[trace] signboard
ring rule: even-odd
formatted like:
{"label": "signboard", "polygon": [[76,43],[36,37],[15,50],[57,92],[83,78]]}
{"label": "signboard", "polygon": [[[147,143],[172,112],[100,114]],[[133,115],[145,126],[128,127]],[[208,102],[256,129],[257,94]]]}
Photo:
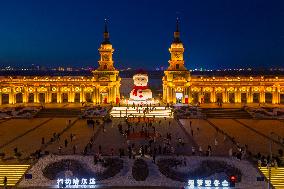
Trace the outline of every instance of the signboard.
{"label": "signboard", "polygon": [[229,187],[229,182],[226,180],[220,180],[214,179],[216,180],[204,179],[191,179],[193,180],[188,180],[188,186],[189,188],[202,187],[219,188],[223,188],[223,189],[227,188],[228,189]]}
{"label": "signboard", "polygon": [[82,178],[81,179],[75,178],[58,178],[57,181],[57,188],[96,188],[96,182],[95,178],[88,178],[90,179]]}

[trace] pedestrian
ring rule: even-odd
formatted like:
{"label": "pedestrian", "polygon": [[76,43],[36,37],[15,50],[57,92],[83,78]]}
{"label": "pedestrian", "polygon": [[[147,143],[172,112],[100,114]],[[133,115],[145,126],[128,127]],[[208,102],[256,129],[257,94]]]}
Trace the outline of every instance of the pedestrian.
{"label": "pedestrian", "polygon": [[185,166],[186,168],[187,163],[186,159],[187,158],[183,157],[183,166]]}
{"label": "pedestrian", "polygon": [[64,142],[65,146],[66,148],[68,144],[68,143],[67,139],[66,138]]}
{"label": "pedestrian", "polygon": [[232,149],[231,147],[229,150],[229,157],[232,157],[233,154]]}
{"label": "pedestrian", "polygon": [[73,154],[76,154],[76,147],[77,149],[76,145],[73,145]]}
{"label": "pedestrian", "polygon": [[59,146],[58,150],[59,154],[61,154],[62,148],[62,146]]}
{"label": "pedestrian", "polygon": [[122,150],[123,149],[119,148],[119,157],[122,158]]}
{"label": "pedestrian", "polygon": [[42,139],[42,145],[45,144],[45,140],[43,136]]}
{"label": "pedestrian", "polygon": [[99,154],[102,154],[102,148],[100,144],[99,147]]}
{"label": "pedestrian", "polygon": [[196,147],[192,146],[192,153],[193,157],[195,154],[195,148]]}
{"label": "pedestrian", "polygon": [[199,154],[202,155],[202,148],[203,147],[199,146]]}
{"label": "pedestrian", "polygon": [[216,137],[214,141],[215,146],[218,146],[218,142]]}
{"label": "pedestrian", "polygon": [[111,156],[114,156],[114,150],[115,149],[111,148]]}
{"label": "pedestrian", "polygon": [[7,186],[7,176],[4,176],[3,183],[5,189]]}
{"label": "pedestrian", "polygon": [[155,165],[156,156],[155,152],[153,155],[153,162]]}

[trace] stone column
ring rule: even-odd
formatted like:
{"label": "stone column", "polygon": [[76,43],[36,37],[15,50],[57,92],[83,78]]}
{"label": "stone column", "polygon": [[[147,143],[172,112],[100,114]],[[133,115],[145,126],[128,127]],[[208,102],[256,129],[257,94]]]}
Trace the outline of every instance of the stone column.
{"label": "stone column", "polygon": [[171,89],[172,103],[176,104],[176,98],[174,88],[171,88]]}
{"label": "stone column", "polygon": [[82,102],[80,103],[85,102],[85,95],[84,88],[86,87],[81,87],[81,91],[80,94],[81,92],[80,98],[80,102]]}
{"label": "stone column", "polygon": [[251,87],[248,88],[250,89],[246,91],[247,97],[247,103],[252,103],[252,98],[251,89],[252,91]]}
{"label": "stone column", "polygon": [[28,102],[28,98],[27,95],[28,97],[27,89],[28,88],[23,87],[23,103],[27,103]]}
{"label": "stone column", "polygon": [[61,103],[62,101],[61,88],[58,88],[57,93],[57,103]]}
{"label": "stone column", "polygon": [[223,103],[227,103],[227,90],[225,88],[225,91],[222,91],[222,99]]}
{"label": "stone column", "polygon": [[215,103],[216,102],[215,97],[215,88],[213,88],[211,92],[210,90],[210,101],[211,103]]}
{"label": "stone column", "polygon": [[34,101],[35,103],[39,103],[39,100],[37,88],[34,88]]}
{"label": "stone column", "polygon": [[241,103],[241,95],[240,90],[238,87],[235,95],[235,102],[237,103]]}
{"label": "stone column", "polygon": [[278,87],[273,87],[272,96],[272,104],[278,104],[279,102],[280,95],[278,91]]}
{"label": "stone column", "polygon": [[259,92],[260,99],[259,100],[260,103],[265,103],[265,93],[263,89],[261,88]]}

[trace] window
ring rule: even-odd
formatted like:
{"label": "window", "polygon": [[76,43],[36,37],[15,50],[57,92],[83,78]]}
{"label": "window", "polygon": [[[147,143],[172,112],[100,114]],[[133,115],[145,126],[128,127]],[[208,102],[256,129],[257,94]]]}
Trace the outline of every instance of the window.
{"label": "window", "polygon": [[176,64],[176,69],[179,69],[179,64]]}
{"label": "window", "polygon": [[104,69],[107,69],[107,65],[104,65]]}

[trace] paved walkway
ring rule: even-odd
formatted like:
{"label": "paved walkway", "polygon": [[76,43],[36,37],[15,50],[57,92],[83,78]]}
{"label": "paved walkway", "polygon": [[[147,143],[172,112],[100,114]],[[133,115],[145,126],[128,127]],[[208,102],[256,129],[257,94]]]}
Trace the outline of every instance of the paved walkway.
{"label": "paved walkway", "polygon": [[[184,154],[191,154],[191,150],[192,144],[188,139],[186,133],[183,131],[175,120],[170,118],[165,119],[156,119],[156,121],[153,125],[155,126],[156,130],[162,137],[156,139],[157,148],[159,144],[163,147],[164,138],[166,138],[166,133],[171,133],[172,137],[171,143],[175,149]],[[104,131],[99,134],[95,142],[94,150],[98,152],[98,146],[101,145],[103,154],[108,155],[111,153],[111,148],[113,148],[115,154],[118,154],[118,149],[123,147],[126,153],[127,151],[127,142],[126,138],[119,133],[118,126],[120,122],[123,126],[123,130],[126,130],[127,128],[124,118],[113,118],[113,122],[108,124],[104,127]],[[138,149],[141,145],[148,144],[147,140],[141,139],[135,140],[129,140],[130,144],[135,143],[136,149],[135,151],[138,153]],[[180,137],[186,143],[182,150],[181,148],[177,148],[178,138]],[[140,132],[142,128],[142,124],[135,125],[133,122],[133,127],[135,132]],[[131,128],[129,132],[134,132]],[[152,128],[149,128],[149,131],[152,131]],[[159,125],[159,120],[162,122]],[[169,121],[171,122],[169,126]]]}
{"label": "paved walkway", "polygon": [[[200,145],[204,154],[208,148],[209,144],[212,148],[212,155],[217,156],[228,156],[229,154],[229,149],[234,147],[233,143],[224,135],[220,132],[217,132],[216,128],[211,125],[210,123],[205,120],[201,119],[181,119],[180,121],[183,125],[187,133],[189,133],[194,140],[196,142],[199,147]],[[218,143],[218,145],[215,145],[215,139]],[[190,122],[192,123],[191,128],[190,126]],[[198,150],[198,148],[195,149]]]}
{"label": "paved walkway", "polygon": [[[227,119],[208,119],[209,123],[210,122],[221,130],[228,134],[230,136],[234,138],[236,142],[238,142],[241,146],[248,145],[248,150],[252,152],[253,154],[257,154],[259,152],[262,154],[269,154],[269,150],[270,140],[266,137],[253,130],[248,128],[237,122],[233,120]],[[278,149],[282,147],[277,144],[274,144],[273,153],[277,154],[278,153]],[[269,128],[267,128],[267,131],[269,131]]]}
{"label": "paved walkway", "polygon": [[[23,154],[22,155],[21,159],[26,159],[24,158],[29,157],[29,155],[42,147],[41,139],[44,137],[46,142],[51,138],[54,132],[58,133],[65,129],[67,126],[67,122],[66,124],[67,119],[59,118],[54,119],[50,118],[49,120],[34,128],[25,133],[22,134],[13,139],[13,141],[9,142],[10,143],[4,145],[4,146],[1,150],[6,153],[7,158],[8,157],[13,157],[14,155],[14,148],[18,147],[18,151]],[[75,119],[70,118],[73,122]]]}

